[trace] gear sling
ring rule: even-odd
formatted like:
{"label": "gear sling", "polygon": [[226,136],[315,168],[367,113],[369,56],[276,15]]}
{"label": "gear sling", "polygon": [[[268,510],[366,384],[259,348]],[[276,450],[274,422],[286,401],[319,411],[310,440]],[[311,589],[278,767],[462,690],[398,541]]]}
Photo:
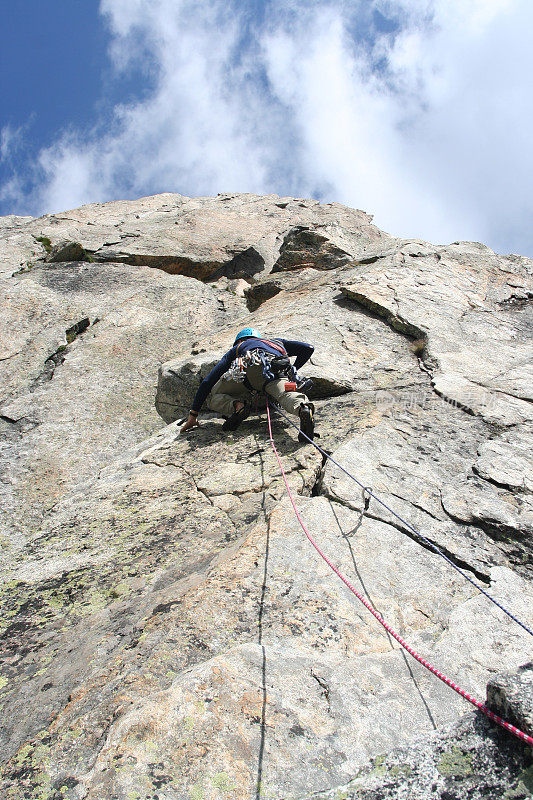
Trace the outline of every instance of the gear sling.
{"label": "gear sling", "polygon": [[[258,347],[256,351],[261,363],[263,375],[265,379],[263,384],[262,391],[264,391],[265,387],[270,381],[284,377],[291,379],[291,383],[286,384],[286,390],[290,391],[296,388],[295,380],[296,376],[296,371],[291,363],[286,350],[279,342],[273,340],[261,339],[259,341],[268,345],[280,354],[274,357]],[[243,382],[247,389],[254,391],[246,375]],[[237,345],[237,353],[238,355],[240,345],[245,343],[242,342]]]}

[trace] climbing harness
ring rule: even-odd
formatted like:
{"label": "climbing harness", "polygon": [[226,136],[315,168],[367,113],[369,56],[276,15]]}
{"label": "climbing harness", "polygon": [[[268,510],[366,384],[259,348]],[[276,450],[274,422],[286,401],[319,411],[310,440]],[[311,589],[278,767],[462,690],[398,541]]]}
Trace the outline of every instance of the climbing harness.
{"label": "climbing harness", "polygon": [[[308,393],[313,384],[309,378],[301,378],[291,362],[286,350],[280,341],[274,340],[262,339],[256,330],[254,336],[250,333],[254,329],[245,329],[238,334],[235,342],[237,349],[237,356],[221,378],[242,384],[253,394],[257,391],[251,385],[247,377],[247,369],[252,365],[261,367],[264,380],[263,391],[268,382],[282,378],[286,378],[285,391],[298,391],[304,394]],[[250,338],[255,338],[262,344],[267,345],[277,353],[268,352],[259,345],[247,351],[241,356],[239,353],[240,347]]]}
{"label": "climbing harness", "polygon": [[[247,351],[242,358],[239,354],[223,377],[243,382],[247,389],[253,389],[247,382],[246,371],[247,367],[253,364],[261,366],[265,383],[283,377],[296,381],[297,374],[283,345],[277,341],[255,337],[260,342],[267,345],[278,353],[276,354],[264,350],[259,345],[252,350]],[[236,347],[238,355],[241,343]]]}
{"label": "climbing harness", "polygon": [[222,377],[225,380],[231,380],[240,383],[246,383],[246,375],[248,367],[252,365],[257,365],[263,367],[263,360],[259,350],[255,350],[251,351],[247,351],[243,356],[239,356],[231,363],[230,367]]}
{"label": "climbing harness", "polygon": [[436,553],[447,561],[450,565],[479,591],[508,616],[512,619],[528,633],[533,636],[533,631],[524,623],[514,615],[471,578],[459,567],[436,545],[420,533],[416,528],[403,518],[391,508],[372,491],[369,487],[365,487],[359,480],[348,471],[314,441],[309,437],[305,436],[293,422],[290,418],[286,416],[280,408],[276,405],[275,410],[279,414],[293,427],[326,458],[330,460],[336,466],[362,489],[365,490],[368,496],[375,500],[411,531],[415,534],[418,539],[423,542]]}
{"label": "climbing harness", "polygon": [[[373,607],[367,599],[356,590],[353,586],[334,565],[316,543],[307,529],[297,508],[277,449],[273,438],[270,411],[270,402],[267,397],[267,404],[266,408],[269,433],[269,439],[278,463],[290,501],[298,521],[310,543],[337,576],[387,631],[411,656],[462,697],[476,707],[491,720],[523,741],[533,746],[533,738],[494,713],[484,704],[452,681],[445,675],[434,667],[404,641]],[[387,508],[384,503],[375,496],[369,487],[366,487],[350,475],[355,482],[359,484],[368,495],[376,499]],[[339,465],[323,450],[310,439],[309,440],[315,447],[349,475],[346,470]],[[529,629],[513,617],[512,617],[530,633]],[[499,605],[494,599],[487,595],[494,602]],[[282,413],[282,417],[288,418]],[[279,408],[275,408],[280,413]]]}

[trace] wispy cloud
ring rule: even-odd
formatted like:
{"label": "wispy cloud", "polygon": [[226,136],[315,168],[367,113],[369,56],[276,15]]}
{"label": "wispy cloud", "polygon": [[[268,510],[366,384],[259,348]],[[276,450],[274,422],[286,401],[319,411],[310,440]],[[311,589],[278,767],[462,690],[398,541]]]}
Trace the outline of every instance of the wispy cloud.
{"label": "wispy cloud", "polygon": [[33,205],[14,178],[13,201],[35,213],[72,207],[82,203],[166,191],[195,195],[231,191],[310,195],[359,207],[375,214],[377,224],[398,235],[423,237],[438,242],[465,238],[482,240],[499,250],[533,253],[531,185],[533,154],[529,141],[533,110],[531,90],[533,6],[529,0],[328,0],[313,5],[303,0],[203,0],[101,0],[101,10],[112,33],[111,55],[116,71],[147,70],[154,88],[147,98],[115,108],[111,122],[88,133],[71,128],[40,154],[32,188]]}

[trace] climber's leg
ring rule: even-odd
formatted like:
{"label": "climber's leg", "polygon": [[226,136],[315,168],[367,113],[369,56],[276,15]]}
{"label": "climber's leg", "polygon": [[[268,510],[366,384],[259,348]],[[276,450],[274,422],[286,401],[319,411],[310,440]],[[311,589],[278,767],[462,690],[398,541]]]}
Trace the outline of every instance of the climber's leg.
{"label": "climber's leg", "polygon": [[228,417],[232,415],[236,409],[235,402],[249,403],[251,399],[251,394],[242,383],[221,378],[214,386],[207,400],[207,404],[209,409],[223,416]]}

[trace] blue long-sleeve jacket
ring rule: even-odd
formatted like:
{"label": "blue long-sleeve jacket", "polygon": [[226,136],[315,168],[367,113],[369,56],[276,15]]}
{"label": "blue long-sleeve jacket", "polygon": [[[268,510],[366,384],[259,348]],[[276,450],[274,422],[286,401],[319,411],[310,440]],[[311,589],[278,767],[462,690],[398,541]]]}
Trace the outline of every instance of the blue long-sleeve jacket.
{"label": "blue long-sleeve jacket", "polygon": [[[233,361],[238,357],[242,357],[249,351],[256,349],[261,349],[274,355],[280,355],[280,352],[268,344],[264,339],[249,338],[241,341],[229,350],[203,380],[194,398],[191,410],[198,412],[203,404],[207,396],[215,384],[230,367]],[[298,371],[308,360],[314,351],[314,346],[303,342],[281,339],[277,338],[273,341],[282,345],[289,356],[296,356],[294,366]]]}

